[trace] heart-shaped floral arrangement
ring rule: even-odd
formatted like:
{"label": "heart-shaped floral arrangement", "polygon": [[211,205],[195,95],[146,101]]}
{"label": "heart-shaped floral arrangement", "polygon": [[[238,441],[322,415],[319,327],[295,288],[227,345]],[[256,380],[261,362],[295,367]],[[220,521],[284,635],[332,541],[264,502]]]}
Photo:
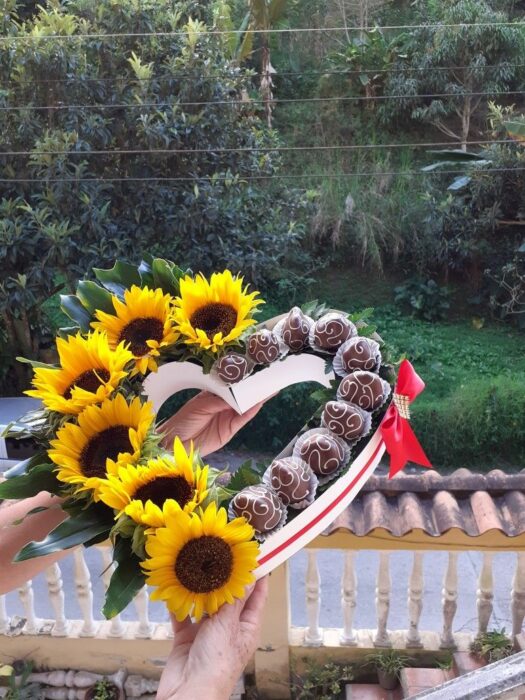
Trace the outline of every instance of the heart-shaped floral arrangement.
{"label": "heart-shaped floral arrangement", "polygon": [[[424,386],[407,362],[402,363],[394,391],[395,367],[384,344],[367,320],[370,311],[349,315],[313,302],[259,326],[253,317],[263,300],[228,271],[213,274],[210,279],[184,271],[166,260],[149,258],[136,267],[119,261],[111,270],[94,269],[97,281],[79,281],[76,295],[62,296],[62,309],[77,325],[61,329],[57,338],[58,365],[34,363],[33,389],[26,393],[41,400],[44,408],[26,415],[7,432],[12,437],[34,439],[40,448],[34,456],[14,468],[0,487],[0,498],[22,498],[46,491],[62,498],[61,507],[69,516],[42,541],[28,544],[16,555],[19,561],[83,544],[87,547],[111,538],[115,564],[103,611],[107,618],[120,612],[146,582],[155,588],[151,597],[164,600],[178,619],[215,613],[222,604],[244,596],[246,585],[281,563],[323,530],[353,498],[376,467],[386,446],[395,472],[409,459],[430,466],[408,424],[408,405]],[[192,443],[185,446],[177,436],[169,453],[162,445],[162,425],[156,427],[156,411],[168,396],[183,387],[204,388],[220,396],[240,414],[293,382],[314,380],[325,386],[316,392],[321,405],[308,424],[270,465],[244,464],[231,478],[204,463]]]}

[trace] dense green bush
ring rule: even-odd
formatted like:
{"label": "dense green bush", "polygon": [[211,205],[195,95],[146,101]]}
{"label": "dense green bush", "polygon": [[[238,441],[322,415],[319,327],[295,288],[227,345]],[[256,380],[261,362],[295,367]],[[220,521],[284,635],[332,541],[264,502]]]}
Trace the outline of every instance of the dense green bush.
{"label": "dense green bush", "polygon": [[459,386],[451,395],[439,400],[422,403],[413,407],[413,427],[431,460],[437,466],[482,468],[488,465],[492,468],[504,468],[507,464],[525,465],[525,424],[523,420],[525,413],[525,379],[521,376],[502,376],[467,382]]}
{"label": "dense green bush", "polygon": [[394,289],[396,304],[408,310],[413,315],[428,321],[442,320],[447,316],[450,305],[450,292],[448,288],[439,286],[434,279],[427,279],[413,278],[408,280]]}
{"label": "dense green bush", "polygon": [[[138,262],[145,252],[161,255],[205,272],[228,265],[254,283],[275,289],[283,276],[299,287],[311,264],[300,244],[304,231],[305,200],[294,191],[271,186],[266,182],[280,169],[277,134],[266,127],[258,104],[248,99],[253,90],[253,75],[235,62],[227,36],[206,32],[206,24],[213,29],[217,6],[167,0],[112,0],[94,5],[83,0],[51,1],[23,22],[17,15],[15,2],[10,1],[1,19],[3,25],[1,53],[0,128],[2,132],[0,251],[1,268],[0,305],[5,354],[36,356],[48,340],[41,303],[60,285],[70,289],[93,265],[104,267],[117,258]],[[162,36],[110,36],[121,32],[140,33],[162,32]],[[78,35],[106,35],[74,39]]]}

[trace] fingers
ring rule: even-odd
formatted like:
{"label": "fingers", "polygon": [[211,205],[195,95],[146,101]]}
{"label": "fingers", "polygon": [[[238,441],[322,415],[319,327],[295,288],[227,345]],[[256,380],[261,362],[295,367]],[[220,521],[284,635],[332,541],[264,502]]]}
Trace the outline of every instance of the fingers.
{"label": "fingers", "polygon": [[220,437],[217,427],[217,418],[225,413],[228,414],[233,411],[223,399],[209,392],[201,392],[190,400],[172,416],[162,423],[159,429],[166,435],[161,444],[169,450],[172,446],[174,438],[178,435],[187,449],[192,439],[203,456],[221,447]]}
{"label": "fingers", "polygon": [[247,622],[252,624],[259,625],[265,607],[268,594],[268,577],[266,576],[257,581],[253,589],[246,599],[240,618],[242,622]]}

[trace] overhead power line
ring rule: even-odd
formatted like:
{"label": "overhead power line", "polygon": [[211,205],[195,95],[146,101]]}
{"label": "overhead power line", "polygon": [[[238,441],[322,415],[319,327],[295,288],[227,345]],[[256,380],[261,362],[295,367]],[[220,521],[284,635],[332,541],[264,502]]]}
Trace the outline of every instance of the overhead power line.
{"label": "overhead power line", "polygon": [[[43,183],[67,183],[100,182],[114,183],[119,182],[129,182],[146,183],[151,182],[160,183],[216,181],[268,181],[282,179],[299,179],[322,178],[331,179],[340,178],[363,177],[409,176],[436,175],[459,175],[459,171],[449,170],[437,170],[425,172],[421,170],[408,170],[406,171],[370,171],[333,173],[285,174],[245,176],[237,174],[221,176],[181,177],[118,177],[44,178],[0,178],[0,183],[24,183],[28,184]],[[515,168],[492,168],[485,170],[475,170],[487,174],[503,172],[520,172],[525,171],[525,166]]]}
{"label": "overhead power line", "polygon": [[[352,32],[369,32],[377,28],[383,31],[389,31],[411,29],[431,29],[435,28],[452,29],[467,29],[484,27],[488,28],[503,27],[525,27],[525,22],[519,22],[505,21],[507,22],[465,23],[435,23],[376,26],[332,27],[281,28],[261,29],[250,29],[250,33],[267,35],[276,34],[299,34],[341,32],[345,33]],[[188,32],[183,30],[168,32],[134,32],[69,34],[65,35],[55,34],[36,34],[5,36],[0,36],[0,41],[6,42],[41,41],[55,40],[60,41],[119,38],[141,38],[174,37],[187,36]],[[205,29],[201,32],[194,32],[201,36],[230,35],[243,35],[247,33],[247,29],[231,29],[227,30],[213,29]]]}
{"label": "overhead power line", "polygon": [[383,101],[395,99],[400,100],[454,98],[512,95],[521,95],[525,94],[523,90],[505,91],[421,94],[409,95],[400,95],[350,96],[314,97],[273,99],[268,101],[263,99],[191,101],[119,103],[83,104],[30,105],[16,106],[0,106],[0,111],[46,111],[69,110],[130,109],[184,107],[200,107],[212,105],[243,105],[247,107],[260,104],[264,105],[269,102],[273,104],[300,103],[358,102],[367,101]]}
{"label": "overhead power line", "polygon": [[[241,147],[233,148],[204,148],[140,149],[118,149],[77,151],[63,150],[0,151],[0,156],[10,157],[25,156],[58,155],[84,156],[117,155],[169,155],[174,156],[182,154],[206,154],[229,153],[294,152],[317,151],[353,151],[387,149],[418,149],[422,148],[429,149],[440,147],[452,147],[458,145],[450,140],[441,142],[398,143],[376,144],[326,145]],[[500,140],[471,140],[467,142],[466,146],[473,146],[503,144],[511,144],[513,140],[509,138]]]}
{"label": "overhead power line", "polygon": [[[323,70],[277,71],[272,78],[303,76],[350,75],[360,75],[364,73],[382,74],[387,73],[405,73],[442,71],[483,70],[509,68],[520,68],[525,67],[525,63],[502,63],[496,65],[492,64],[478,65],[416,67],[388,68],[365,67],[358,69]],[[173,73],[169,74],[155,75],[148,78],[141,78],[134,76],[89,77],[41,78],[37,80],[12,80],[0,82],[0,85],[5,86],[13,85],[18,86],[25,85],[87,83],[103,83],[107,84],[130,83],[143,83],[172,81],[189,78],[196,79],[196,73]],[[258,72],[252,75],[245,73],[230,74],[225,73],[222,75],[198,76],[199,81],[216,81],[220,78],[231,79],[258,77]]]}

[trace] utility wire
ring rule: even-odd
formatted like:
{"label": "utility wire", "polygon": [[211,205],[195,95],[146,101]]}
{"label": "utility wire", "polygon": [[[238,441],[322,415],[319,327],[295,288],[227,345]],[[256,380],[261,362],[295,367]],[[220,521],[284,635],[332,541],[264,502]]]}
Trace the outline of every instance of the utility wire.
{"label": "utility wire", "polygon": [[[525,22],[517,22],[507,21],[505,22],[470,23],[436,23],[401,25],[340,27],[311,27],[301,28],[235,29],[225,30],[213,29],[195,30],[195,34],[199,36],[230,35],[243,35],[247,33],[268,35],[275,34],[290,34],[344,32],[369,32],[375,29],[383,31],[389,31],[409,29],[444,29],[449,28],[466,29],[484,27],[488,28],[503,27],[525,27]],[[0,36],[1,41],[21,42],[30,40],[41,41],[55,40],[60,41],[70,41],[78,39],[138,38],[174,37],[187,36],[188,32],[184,30],[170,32],[137,32],[115,33],[94,33],[61,35],[53,34],[43,35],[32,34],[26,35]]]}
{"label": "utility wire", "polygon": [[[349,151],[409,148],[416,149],[423,148],[427,149],[437,147],[456,146],[456,142],[450,141],[436,142],[402,143],[376,144],[326,145],[300,146],[269,146],[253,147],[193,149],[189,148],[155,149],[123,149],[93,150],[79,151],[57,150],[42,151],[38,150],[26,151],[0,151],[0,157],[5,156],[13,157],[20,156],[65,155],[77,156],[108,155],[143,155],[147,154],[158,155],[203,154],[208,153],[212,154],[223,153],[299,152],[310,151]],[[512,144],[513,140],[509,138],[500,140],[472,140],[467,142],[466,146],[472,146],[502,144]]]}
{"label": "utility wire", "polygon": [[[237,174],[226,176],[178,177],[135,177],[107,178],[103,177],[75,178],[0,178],[0,183],[25,183],[29,184],[40,183],[61,183],[102,182],[112,183],[117,182],[159,182],[164,183],[178,182],[221,181],[252,181],[284,179],[298,179],[321,178],[334,179],[339,178],[362,177],[410,176],[435,175],[458,175],[459,171],[449,170],[437,170],[425,172],[421,170],[413,170],[411,171],[384,171],[380,172],[370,171],[335,173],[285,174],[250,176],[244,176]],[[476,170],[488,174],[503,172],[520,172],[525,171],[525,166],[516,168],[492,168],[485,170]]]}
{"label": "utility wire", "polygon": [[265,105],[269,103],[273,105],[289,103],[307,103],[382,101],[396,99],[400,100],[475,97],[505,95],[524,95],[525,91],[502,91],[459,93],[446,93],[403,95],[379,95],[367,97],[363,96],[341,96],[273,99],[269,100],[261,99],[196,101],[180,102],[122,103],[108,103],[81,105],[76,104],[70,105],[58,103],[53,105],[0,106],[0,111],[45,111],[66,110],[129,109],[200,106],[217,105],[243,105],[247,107],[259,104]]}
{"label": "utility wire", "polygon": [[[475,70],[487,70],[495,68],[516,68],[525,67],[525,63],[503,63],[498,64],[451,66],[389,68],[364,67],[359,69],[288,71],[272,73],[274,78],[302,76],[327,75],[359,75],[363,73],[372,73],[376,74],[389,73],[402,73],[444,71]],[[141,83],[172,81],[187,78],[196,79],[195,73],[174,73],[143,78],[132,76],[94,77],[44,78],[36,80],[13,80],[0,82],[0,85],[5,86],[13,85],[17,86],[26,85],[54,84],[89,83]],[[208,76],[198,76],[199,81],[217,81],[218,78],[231,79],[258,77],[259,73],[252,74],[248,73],[243,73]]]}

